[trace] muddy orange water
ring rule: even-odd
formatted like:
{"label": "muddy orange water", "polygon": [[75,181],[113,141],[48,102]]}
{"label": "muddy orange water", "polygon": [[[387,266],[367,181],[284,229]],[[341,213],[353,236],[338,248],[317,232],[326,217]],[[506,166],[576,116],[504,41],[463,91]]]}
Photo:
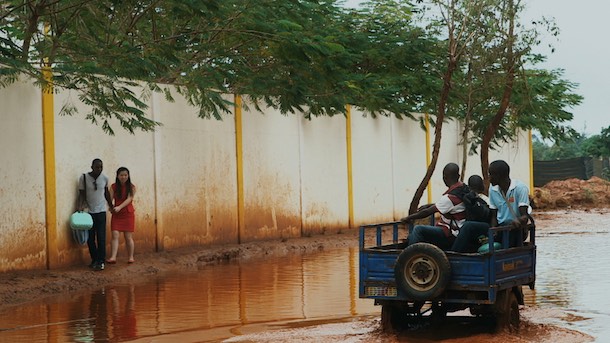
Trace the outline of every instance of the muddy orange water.
{"label": "muddy orange water", "polygon": [[450,317],[442,327],[420,327],[396,334],[385,334],[379,331],[379,308],[370,300],[358,299],[358,248],[340,249],[302,256],[292,256],[211,266],[192,272],[160,277],[149,283],[117,284],[88,292],[56,297],[10,309],[0,313],[0,342],[410,342],[610,342],[610,216],[595,213],[553,220],[552,213],[542,215],[538,225],[537,239],[538,253],[536,290],[526,289],[526,305],[521,309],[522,327],[518,334],[491,333],[489,328],[477,321]]}

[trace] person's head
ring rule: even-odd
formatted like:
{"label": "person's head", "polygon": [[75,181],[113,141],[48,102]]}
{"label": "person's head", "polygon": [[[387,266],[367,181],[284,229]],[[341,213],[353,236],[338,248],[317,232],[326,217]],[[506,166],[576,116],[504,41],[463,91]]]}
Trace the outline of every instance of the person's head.
{"label": "person's head", "polygon": [[497,160],[490,163],[489,168],[489,175],[490,183],[495,186],[503,182],[507,183],[510,179],[509,177],[510,171],[510,167],[505,161],[501,160]]}
{"label": "person's head", "polygon": [[484,193],[485,188],[484,183],[484,182],[481,176],[477,175],[473,175],[469,177],[468,182],[469,189],[477,193]]}
{"label": "person's head", "polygon": [[127,190],[127,194],[131,194],[132,192],[132,187],[129,170],[125,167],[121,167],[117,169],[116,174],[115,182],[117,186],[117,190],[116,190],[119,196],[122,194],[122,190],[125,189]]}
{"label": "person's head", "polygon": [[121,167],[117,169],[116,176],[116,183],[119,183],[124,184],[129,181],[130,181],[130,177],[129,170],[125,167]]}
{"label": "person's head", "polygon": [[91,166],[92,171],[91,174],[94,178],[96,178],[102,173],[103,169],[103,163],[101,159],[97,158],[93,160]]}
{"label": "person's head", "polygon": [[444,167],[443,172],[443,180],[446,186],[449,187],[453,185],[458,182],[460,177],[459,172],[459,167],[457,164],[453,163],[449,163]]}

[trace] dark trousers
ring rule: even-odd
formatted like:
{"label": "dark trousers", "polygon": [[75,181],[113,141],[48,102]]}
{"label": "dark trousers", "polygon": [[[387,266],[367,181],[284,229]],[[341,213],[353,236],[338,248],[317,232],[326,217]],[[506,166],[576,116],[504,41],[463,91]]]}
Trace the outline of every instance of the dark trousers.
{"label": "dark trousers", "polygon": [[452,238],[448,237],[447,236],[442,228],[435,226],[422,225],[418,225],[413,228],[412,232],[408,235],[408,245],[409,245],[421,242],[429,243],[437,246],[443,250],[447,250],[451,246],[451,242]]}
{"label": "dark trousers", "polygon": [[[523,242],[527,237],[528,232],[527,229],[512,229],[514,230],[500,232],[495,239],[495,241],[504,244],[505,236],[508,236],[508,247],[516,247],[523,246]],[[512,222],[506,222],[498,225],[499,226],[509,226],[513,224]]]}
{"label": "dark trousers", "polygon": [[459,233],[452,246],[450,250],[457,252],[476,252],[480,244],[479,243],[477,238],[482,235],[488,236],[489,223],[470,221],[466,221],[460,229]]}
{"label": "dark trousers", "polygon": [[106,256],[106,250],[105,252],[106,244],[106,212],[102,212],[100,213],[90,213],[92,217],[93,221],[93,227],[89,231],[89,237],[87,243],[92,262],[93,263],[100,263],[105,262]]}

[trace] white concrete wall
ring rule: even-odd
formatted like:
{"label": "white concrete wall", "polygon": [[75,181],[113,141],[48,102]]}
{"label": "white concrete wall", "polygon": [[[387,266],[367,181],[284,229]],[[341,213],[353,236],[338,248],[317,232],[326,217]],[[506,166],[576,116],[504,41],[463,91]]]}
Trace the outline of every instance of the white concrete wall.
{"label": "white concrete wall", "polygon": [[212,243],[237,243],[237,188],[234,119],[233,114],[225,114],[222,121],[197,118],[197,110],[187,104],[183,98],[176,96],[175,103],[166,102],[161,95],[154,95],[152,108],[155,120],[164,123],[154,134],[154,164],[147,172],[156,180],[156,192],[150,197],[151,203],[156,199],[158,230],[160,248],[168,249],[184,246],[206,245]]}
{"label": "white concrete wall", "polygon": [[[426,136],[425,131],[421,129],[419,122],[408,119],[398,120],[396,119],[392,121],[393,125],[392,137],[393,137],[392,145],[394,169],[394,188],[395,192],[394,197],[394,214],[393,219],[398,220],[408,214],[411,201],[413,196],[425,174],[427,165],[426,152]],[[423,195],[420,201],[423,204],[428,202],[427,190]],[[430,135],[432,141],[433,135]]]}
{"label": "white concrete wall", "polygon": [[308,120],[304,118],[300,120],[301,141],[300,162],[301,174],[302,230],[304,235],[332,232],[338,232],[347,228],[349,223],[348,210],[348,187],[346,129],[346,118],[342,114],[331,117],[321,117]]}
{"label": "white concrete wall", "polygon": [[0,128],[0,271],[10,269],[42,268],[46,265],[45,205],[44,164],[41,107],[41,92],[27,83],[17,82],[10,87],[0,90],[0,117],[2,121]]}
{"label": "white concrete wall", "polygon": [[364,115],[355,109],[352,113],[352,146],[354,213],[354,225],[360,225],[367,223],[392,220],[394,211],[394,197],[392,147],[392,119],[385,117],[373,118]]}
{"label": "white concrete wall", "polygon": [[[164,124],[153,133],[137,132],[133,135],[121,129],[117,120],[110,121],[117,134],[111,137],[83,117],[89,108],[79,102],[76,95],[66,91],[55,94],[55,114],[68,101],[81,111],[73,117],[55,116],[55,184],[47,188],[56,192],[56,223],[45,223],[44,153],[41,92],[31,84],[17,83],[0,90],[0,114],[4,121],[0,129],[0,263],[0,272],[13,269],[44,268],[47,262],[47,250],[58,259],[51,267],[89,262],[87,248],[73,243],[67,220],[76,207],[78,177],[89,170],[93,158],[103,159],[106,174],[113,183],[117,167],[126,166],[138,191],[135,199],[136,215],[136,253],[176,248],[304,236],[349,230],[348,130],[346,116],[323,117],[306,120],[299,114],[284,115],[273,109],[263,108],[263,114],[252,107],[242,110],[244,230],[239,230],[236,130],[234,113],[226,114],[221,121],[197,118],[197,110],[176,94],[174,103],[157,94],[147,100],[149,117]],[[353,217],[352,229],[362,224],[400,219],[407,213],[412,197],[426,171],[426,136],[417,121],[384,117],[372,118],[352,107],[350,128],[352,153]],[[442,181],[442,167],[449,162],[462,163],[458,124],[449,120],[443,125],[443,144],[436,169],[430,183],[433,202],[447,189]],[[491,152],[490,161],[500,158],[507,160],[512,169],[511,176],[529,184],[529,136],[522,132],[515,141],[504,145],[499,152]],[[465,175],[480,174],[479,156],[471,156]],[[428,203],[427,191],[423,193],[420,204]],[[121,239],[120,254],[124,253],[124,244]],[[47,233],[52,243],[47,247]],[[434,139],[433,131],[430,135],[430,145]]]}
{"label": "white concrete wall", "polygon": [[295,115],[283,115],[278,111],[266,108],[263,113],[251,108],[243,110],[243,155],[244,177],[245,231],[240,239],[241,242],[262,239],[296,237],[301,235],[301,205],[300,144],[299,117]]}

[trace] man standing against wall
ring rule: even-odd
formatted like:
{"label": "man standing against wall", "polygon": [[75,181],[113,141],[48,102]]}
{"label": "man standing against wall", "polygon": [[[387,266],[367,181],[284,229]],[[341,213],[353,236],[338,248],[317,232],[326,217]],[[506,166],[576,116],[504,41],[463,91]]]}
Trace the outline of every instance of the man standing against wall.
{"label": "man standing against wall", "polygon": [[91,259],[90,267],[96,270],[104,270],[106,254],[105,250],[106,246],[106,212],[108,208],[113,209],[108,187],[109,181],[106,175],[102,174],[103,168],[103,162],[97,158],[92,161],[91,172],[82,174],[79,180],[79,210],[82,211],[87,208],[93,220],[93,226],[89,232],[89,237],[87,242]]}

